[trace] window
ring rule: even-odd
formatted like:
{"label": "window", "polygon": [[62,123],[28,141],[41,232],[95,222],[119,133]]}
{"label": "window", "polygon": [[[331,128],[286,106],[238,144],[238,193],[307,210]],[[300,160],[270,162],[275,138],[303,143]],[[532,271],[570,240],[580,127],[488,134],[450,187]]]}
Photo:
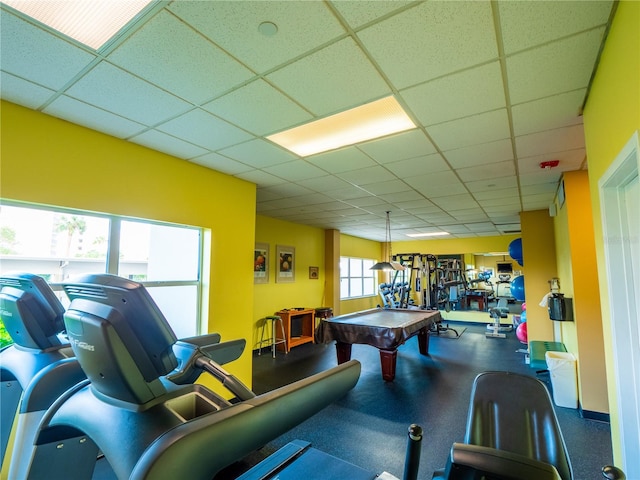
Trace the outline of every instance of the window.
{"label": "window", "polygon": [[198,335],[200,322],[202,229],[197,228],[61,209],[35,208],[22,204],[4,204],[0,206],[0,258],[3,272],[17,271],[33,273],[43,277],[50,283],[66,308],[70,303],[58,284],[80,274],[91,273],[109,273],[121,276],[144,284],[179,338]]}
{"label": "window", "polygon": [[369,269],[376,263],[373,259],[368,259],[345,257],[340,257],[340,295],[341,299],[355,298],[359,297],[376,295],[377,281],[376,272]]}

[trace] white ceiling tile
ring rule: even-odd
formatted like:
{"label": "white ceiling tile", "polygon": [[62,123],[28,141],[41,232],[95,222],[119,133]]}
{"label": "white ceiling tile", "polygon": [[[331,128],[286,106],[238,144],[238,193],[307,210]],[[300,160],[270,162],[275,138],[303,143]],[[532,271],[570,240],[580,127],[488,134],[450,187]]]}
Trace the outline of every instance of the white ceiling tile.
{"label": "white ceiling tile", "polygon": [[474,192],[473,194],[476,199],[482,204],[484,200],[488,200],[506,198],[518,198],[519,193],[518,188],[513,187],[511,188],[492,188],[488,190]]}
{"label": "white ceiling tile", "polygon": [[249,140],[253,137],[244,131],[200,109],[194,109],[180,116],[162,124],[156,127],[160,131],[182,138],[195,144],[211,150],[217,150]]}
{"label": "white ceiling tile", "polygon": [[502,177],[498,179],[487,179],[483,180],[471,181],[465,183],[466,186],[472,193],[488,191],[497,189],[501,189],[514,188],[518,186],[517,178],[515,175],[510,177]]}
{"label": "white ceiling tile", "polygon": [[520,103],[556,94],[587,87],[594,70],[594,63],[599,51],[605,28],[599,28],[556,42],[549,44],[508,57],[506,61],[509,93],[513,103]]}
{"label": "white ceiling tile", "polygon": [[260,170],[253,170],[253,171],[241,173],[234,176],[248,181],[264,187],[279,185],[286,182],[285,180]]}
{"label": "white ceiling tile", "polygon": [[313,118],[311,114],[263,80],[257,80],[224,96],[204,105],[202,108],[232,123],[243,126],[246,130],[258,135],[269,134],[309,121]]}
{"label": "white ceiling tile", "polygon": [[[469,229],[464,225],[450,225],[446,227],[446,232],[454,234],[469,233]],[[438,231],[438,229],[433,229],[433,231]]]}
{"label": "white ceiling tile", "polygon": [[405,183],[399,180],[387,180],[380,182],[372,183],[368,183],[364,188],[368,191],[375,195],[393,194],[410,190],[410,187]]}
{"label": "white ceiling tile", "polygon": [[314,164],[330,173],[335,174],[369,167],[377,165],[374,161],[355,147],[351,146],[345,148],[316,155],[306,158],[307,161]]}
{"label": "white ceiling tile", "polygon": [[[377,197],[369,194],[366,190],[356,186],[350,186],[344,188],[333,190],[328,190],[324,191],[325,194],[340,201],[344,201],[355,206],[359,206],[356,202],[365,201],[364,198],[376,199],[376,203],[382,202],[381,200],[377,200]],[[369,195],[369,197],[363,197],[363,195]]]}
{"label": "white ceiling tile", "polygon": [[316,115],[321,116],[351,108],[387,95],[391,93],[390,89],[354,41],[350,37],[340,41],[307,56],[268,75],[267,80],[286,92],[302,105]]}
{"label": "white ceiling tile", "polygon": [[210,99],[245,81],[254,76],[252,72],[170,13],[161,11],[139,29],[112,53],[107,57],[109,61],[134,74],[179,96],[184,99],[197,104]]}
{"label": "white ceiling tile", "polygon": [[501,217],[507,215],[518,215],[520,209],[520,205],[514,205],[512,204],[508,205],[501,205],[490,207],[483,207],[483,208],[489,217],[499,216]]}
{"label": "white ceiling tile", "polygon": [[239,173],[248,172],[254,169],[254,168],[245,164],[218,154],[213,152],[201,156],[190,160],[192,162],[229,175],[234,175]]}
{"label": "white ceiling tile", "polygon": [[289,162],[263,168],[263,170],[267,172],[293,182],[303,180],[319,178],[325,176],[325,172],[324,172],[313,165],[300,159]]}
{"label": "white ceiling tile", "polygon": [[490,2],[468,1],[440,2],[426,2],[363,30],[358,33],[366,48],[387,73],[392,83],[399,89],[497,58],[498,54],[492,18]]}
{"label": "white ceiling tile", "polygon": [[260,189],[270,193],[271,193],[279,198],[298,197],[302,195],[310,195],[314,193],[311,189],[304,187],[294,183],[285,183],[276,186],[265,188],[267,189]]}
{"label": "white ceiling tile", "polygon": [[601,25],[606,24],[613,4],[613,1],[559,1],[553,2],[500,0],[498,4],[501,29],[505,53],[509,54],[521,50],[551,41]]}
{"label": "white ceiling tile", "polygon": [[484,113],[428,127],[427,131],[431,136],[440,149],[445,151],[472,145],[485,143],[503,139],[509,138],[510,132],[506,109],[501,109],[495,111]]}
{"label": "white ceiling tile", "polygon": [[283,198],[283,196],[277,192],[272,191],[269,187],[265,188],[257,188],[256,193],[256,200],[259,206],[262,204],[262,209],[267,210],[263,202],[266,202]]}
{"label": "white ceiling tile", "polygon": [[335,176],[331,175],[325,175],[324,172],[320,172],[312,178],[298,181],[298,184],[315,191],[324,192],[343,190],[347,189],[350,190],[358,190],[361,195],[362,190]]}
{"label": "white ceiling tile", "polygon": [[429,201],[422,198],[419,199],[412,200],[406,201],[402,201],[394,202],[395,206],[408,213],[412,213],[412,209],[419,209],[427,207],[433,209],[430,211],[437,210],[440,208],[434,205]]}
{"label": "white ceiling tile", "polygon": [[1,66],[3,71],[48,88],[55,90],[60,89],[91,63],[96,56],[68,42],[53,36],[45,30],[23,20],[3,9],[0,15],[0,43],[2,47]]}
{"label": "white ceiling tile", "polygon": [[186,111],[191,108],[189,104],[170,94],[116,67],[105,62],[101,62],[65,92],[70,96],[103,109],[146,125],[153,125],[164,119]]}
{"label": "white ceiling tile", "polygon": [[435,196],[439,196],[443,193],[455,194],[468,192],[453,171],[437,172],[430,174],[405,179],[405,182],[427,197]]}
{"label": "white ceiling tile", "polygon": [[498,198],[494,198],[482,200],[478,200],[478,202],[482,208],[488,208],[497,206],[508,205],[513,205],[518,204],[520,200],[519,195],[515,194],[517,195],[505,196]]}
{"label": "white ceiling tile", "polygon": [[518,169],[520,174],[534,173],[542,171],[540,165],[544,161],[559,160],[558,166],[553,168],[554,171],[566,171],[579,170],[584,162],[586,162],[586,151],[583,147],[579,149],[557,152],[553,152],[543,155],[528,157],[521,157],[518,161]]}
{"label": "white ceiling tile", "polygon": [[308,205],[322,205],[323,212],[326,210],[324,206],[330,206],[327,204],[335,204],[339,205],[343,208],[347,208],[343,202],[336,202],[334,198],[328,196],[321,193],[311,193],[306,195],[296,197],[297,201],[301,204]]}
{"label": "white ceiling tile", "polygon": [[293,154],[267,141],[259,139],[248,141],[219,151],[219,153],[239,161],[257,168],[263,168],[291,161],[296,158]]}
{"label": "white ceiling tile", "polygon": [[423,156],[386,164],[385,167],[401,179],[425,175],[435,172],[450,171],[449,167],[440,154],[432,154],[430,155]]}
{"label": "white ceiling tile", "polygon": [[500,108],[505,108],[506,102],[500,65],[498,61],[433,80],[402,91],[401,95],[405,100],[411,111],[415,114],[422,125],[428,126]]}
{"label": "white ceiling tile", "polygon": [[121,117],[66,96],[60,96],[50,104],[43,111],[47,114],[106,133],[119,138],[124,138],[136,135],[147,128],[143,125]]}
{"label": "white ceiling tile", "polygon": [[520,183],[521,187],[538,184],[550,183],[557,184],[561,177],[562,173],[561,171],[553,170],[548,171],[544,170],[540,170],[540,171],[536,173],[532,173],[524,174],[520,176]]}
{"label": "white ceiling tile", "polygon": [[407,201],[411,201],[420,200],[424,203],[426,201],[424,196],[414,190],[405,190],[403,191],[390,193],[380,194],[377,196],[380,198],[391,204],[398,205],[396,204],[400,203]]}
{"label": "white ceiling tile", "polygon": [[491,179],[507,176],[511,176],[515,175],[515,169],[514,162],[510,161],[505,162],[491,163],[480,166],[459,169],[455,171],[463,182],[478,180]]}
{"label": "white ceiling tile", "polygon": [[456,214],[452,215],[454,219],[460,222],[469,222],[489,220],[489,217],[482,212],[483,213],[475,214]]}
{"label": "white ceiling tile", "polygon": [[463,194],[451,195],[439,197],[430,197],[430,200],[436,205],[440,206],[443,210],[448,212],[450,211],[478,207],[478,203],[470,194]]}
{"label": "white ceiling tile", "polygon": [[574,125],[578,124],[582,124],[582,117],[580,113],[586,94],[586,88],[574,91],[548,97],[538,100],[517,105],[512,107],[512,114],[514,133],[517,136],[544,131],[549,129]]}
{"label": "white ceiling tile", "polygon": [[36,109],[43,104],[55,93],[54,91],[40,86],[5,72],[0,72],[0,95],[2,99],[34,109]]}
{"label": "white ceiling tile", "polygon": [[413,3],[412,1],[391,0],[389,1],[378,0],[374,1],[339,1],[333,0],[331,3],[345,19],[349,24],[354,29],[373,21],[394,11],[397,11]]}
{"label": "white ceiling tile", "polygon": [[495,225],[491,222],[479,222],[475,223],[469,223],[465,224],[466,228],[471,231],[474,232],[479,232],[495,230]]}
{"label": "white ceiling tile", "polygon": [[[181,1],[172,3],[168,8],[175,14],[199,30],[218,45],[257,72],[267,71],[344,34],[344,30],[333,15],[322,2],[280,2],[276,1],[264,2],[258,1],[198,2]],[[266,36],[259,32],[259,25],[265,21],[274,23],[277,27],[277,33],[272,36]]]}
{"label": "white ceiling tile", "polygon": [[131,142],[145,146],[152,149],[167,153],[176,157],[184,159],[188,159],[200,156],[208,152],[200,147],[176,138],[156,130],[150,130],[130,138]]}
{"label": "white ceiling tile", "polygon": [[437,152],[435,148],[421,130],[415,129],[409,131],[370,141],[360,145],[357,147],[379,163],[383,164],[434,153]]}
{"label": "white ceiling tile", "polygon": [[549,153],[579,149],[585,146],[583,125],[578,125],[559,128],[542,132],[516,137],[516,150],[519,158],[534,156]]}
{"label": "white ceiling tile", "polygon": [[457,169],[492,163],[500,162],[513,159],[513,150],[510,138],[497,141],[460,148],[453,150],[448,150],[443,153],[445,157],[454,169]]}
{"label": "white ceiling tile", "polygon": [[379,166],[350,171],[341,173],[338,176],[346,181],[356,185],[365,186],[369,184],[378,183],[382,181],[390,181],[396,179],[394,175],[382,167]]}
{"label": "white ceiling tile", "polygon": [[380,198],[372,195],[369,195],[365,197],[356,197],[346,200],[349,204],[360,207],[365,209],[370,206],[377,205],[385,204],[386,202]]}

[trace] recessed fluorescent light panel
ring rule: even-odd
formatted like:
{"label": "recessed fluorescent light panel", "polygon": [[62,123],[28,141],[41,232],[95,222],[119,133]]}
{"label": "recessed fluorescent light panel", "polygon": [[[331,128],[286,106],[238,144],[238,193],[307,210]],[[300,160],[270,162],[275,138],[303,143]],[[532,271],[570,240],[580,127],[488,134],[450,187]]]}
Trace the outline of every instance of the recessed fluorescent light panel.
{"label": "recessed fluorescent light panel", "polygon": [[407,236],[416,238],[419,237],[443,236],[449,235],[449,233],[447,232],[431,232],[429,233],[424,233],[410,234],[406,234]]}
{"label": "recessed fluorescent light panel", "polygon": [[11,0],[2,0],[3,3],[76,40],[96,50],[100,48],[108,41],[153,0]]}
{"label": "recessed fluorescent light panel", "polygon": [[343,112],[282,132],[266,137],[270,140],[300,156],[304,157],[400,132],[416,128],[414,124],[393,96],[390,96],[362,106]]}

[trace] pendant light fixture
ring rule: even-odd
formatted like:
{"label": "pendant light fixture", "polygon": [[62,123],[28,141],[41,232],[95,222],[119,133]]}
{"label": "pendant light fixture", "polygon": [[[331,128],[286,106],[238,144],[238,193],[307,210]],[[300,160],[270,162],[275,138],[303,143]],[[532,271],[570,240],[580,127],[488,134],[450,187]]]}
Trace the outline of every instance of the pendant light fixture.
{"label": "pendant light fixture", "polygon": [[399,263],[391,260],[392,256],[391,251],[391,236],[390,215],[390,211],[386,211],[386,223],[384,251],[384,257],[383,261],[377,263],[372,266],[369,270],[398,271],[405,270],[405,267]]}

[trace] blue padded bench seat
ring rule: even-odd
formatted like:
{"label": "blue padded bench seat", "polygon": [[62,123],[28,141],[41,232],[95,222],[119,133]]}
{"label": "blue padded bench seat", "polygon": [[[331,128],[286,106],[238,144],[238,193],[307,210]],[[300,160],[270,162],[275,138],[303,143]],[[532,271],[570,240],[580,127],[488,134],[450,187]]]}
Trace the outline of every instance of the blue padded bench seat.
{"label": "blue padded bench seat", "polygon": [[547,366],[545,357],[545,353],[548,351],[567,352],[566,348],[564,344],[560,342],[540,341],[533,341],[529,343],[530,355],[530,367],[540,370],[546,370]]}

